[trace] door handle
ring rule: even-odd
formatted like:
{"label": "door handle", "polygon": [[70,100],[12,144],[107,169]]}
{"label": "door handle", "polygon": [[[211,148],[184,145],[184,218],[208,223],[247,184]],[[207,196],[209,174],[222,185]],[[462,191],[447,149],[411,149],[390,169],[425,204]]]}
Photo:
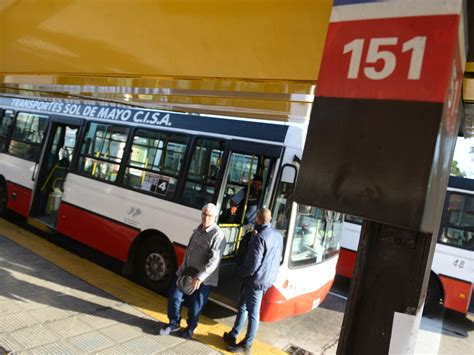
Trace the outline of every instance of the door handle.
{"label": "door handle", "polygon": [[36,162],[34,168],[33,173],[31,179],[33,181],[35,181],[35,178],[37,166],[38,165]]}

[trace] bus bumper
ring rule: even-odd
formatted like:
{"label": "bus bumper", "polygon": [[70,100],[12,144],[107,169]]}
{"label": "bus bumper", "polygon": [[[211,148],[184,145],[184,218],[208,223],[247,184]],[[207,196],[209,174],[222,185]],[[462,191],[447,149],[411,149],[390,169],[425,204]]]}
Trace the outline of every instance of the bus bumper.
{"label": "bus bumper", "polygon": [[323,302],[332,285],[334,280],[331,280],[316,291],[291,298],[292,299],[287,299],[273,286],[266,292],[262,301],[260,320],[264,322],[272,322],[309,312],[316,308],[322,302]]}
{"label": "bus bumper", "polygon": [[438,275],[443,285],[444,291],[444,307],[465,314],[467,313],[469,307],[473,284],[468,282],[453,278],[442,275]]}

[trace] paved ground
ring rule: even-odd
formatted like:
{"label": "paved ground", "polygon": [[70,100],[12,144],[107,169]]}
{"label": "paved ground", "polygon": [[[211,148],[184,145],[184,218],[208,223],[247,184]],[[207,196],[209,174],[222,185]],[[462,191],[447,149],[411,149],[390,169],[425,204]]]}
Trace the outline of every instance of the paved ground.
{"label": "paved ground", "polygon": [[214,354],[219,352],[197,341],[187,341],[178,337],[169,336],[163,337],[156,334],[161,326],[158,322],[140,311],[74,276],[4,237],[0,237],[0,343],[4,350],[22,353],[65,353],[69,354],[100,353],[118,354],[123,353],[157,353],[180,354],[199,353]]}
{"label": "paved ground", "polygon": [[[161,323],[166,321],[166,299],[127,280],[62,249],[27,231],[0,219],[0,234],[8,235],[11,240],[0,236],[0,347],[19,353],[163,353],[167,354],[212,353],[225,353],[225,347],[220,336],[232,325],[235,315],[209,302],[196,335],[197,341],[186,341],[177,337],[162,337],[157,335]],[[315,354],[335,354],[346,301],[343,297],[331,293],[322,305],[311,313],[275,323],[262,323],[258,336],[259,341],[254,350],[254,354],[282,353],[282,350],[299,348]],[[432,317],[424,317],[418,335],[417,354],[474,354],[474,313],[464,316],[450,312],[443,312]],[[344,284],[337,291],[344,294]],[[34,250],[35,254],[26,249]]]}
{"label": "paved ground", "polygon": [[[337,278],[331,292],[320,306],[312,312],[274,323],[261,323],[258,335],[259,339],[275,347],[282,349],[301,349],[314,354],[323,355],[336,354],[340,331],[347,301],[345,297],[349,288],[349,279]],[[435,314],[425,315],[422,319],[417,339],[415,354],[474,355],[474,309],[466,315],[461,314],[451,311],[439,309]],[[215,320],[227,325],[231,325],[234,319],[234,314],[230,312],[225,312],[220,308],[209,304],[206,310],[206,314]]]}
{"label": "paved ground", "polygon": [[[212,354],[225,353],[226,346],[221,335],[230,328],[203,315],[194,335],[195,340],[187,340],[173,336],[159,336],[158,331],[167,320],[166,313],[167,299],[163,297],[49,242],[28,231],[18,227],[0,218],[0,348],[0,355],[6,352],[21,353],[61,353],[82,354],[86,353],[141,354],[155,353],[166,354]],[[256,340],[252,349],[254,354],[282,354],[282,351]]]}

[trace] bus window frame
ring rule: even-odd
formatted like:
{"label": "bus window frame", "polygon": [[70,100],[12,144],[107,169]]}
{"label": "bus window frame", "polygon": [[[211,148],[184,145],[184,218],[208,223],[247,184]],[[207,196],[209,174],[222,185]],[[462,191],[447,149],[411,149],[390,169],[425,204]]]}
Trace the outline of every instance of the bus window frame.
{"label": "bus window frame", "polygon": [[[22,113],[33,115],[44,116],[48,118],[48,122],[45,128],[46,133],[49,129],[49,125],[52,118],[52,115],[45,113],[39,113],[34,111],[24,110],[19,111],[12,110],[14,113],[14,118],[10,127],[4,149],[2,152],[10,156],[37,164],[40,160],[42,152],[44,148],[44,144],[46,136],[45,134],[42,140],[38,145],[39,147],[39,153],[35,159],[29,159],[12,154],[9,151],[10,144],[13,139],[13,133],[17,120],[19,114]],[[26,144],[32,144],[31,142]]]}
{"label": "bus window frame", "polygon": [[295,184],[297,179],[298,173],[298,168],[295,164],[289,163],[281,164],[281,158],[280,161],[280,165],[278,168],[278,172],[276,178],[275,183],[271,192],[272,197],[269,205],[271,210],[274,208],[274,204],[276,203],[276,194],[280,185],[283,172],[283,170],[287,167],[291,167],[295,169],[295,178],[293,182],[293,184]]}
{"label": "bus window frame", "polygon": [[[295,168],[295,177],[293,183],[295,185],[297,180],[298,174],[298,168],[294,163],[289,163],[281,164],[282,160],[280,158],[280,166],[278,167],[278,171],[273,188],[271,191],[271,200],[269,206],[271,212],[275,206],[277,194],[281,182],[281,178],[283,174],[283,170],[287,167]],[[285,257],[290,238],[290,231],[292,235],[293,233],[292,229],[290,229],[292,217],[293,209],[293,199],[292,197],[288,199],[287,204],[289,204],[289,215],[287,235],[282,237],[284,241],[283,244],[282,256],[279,264],[282,265],[285,261]],[[272,216],[272,223],[273,221],[273,214]],[[284,154],[284,151],[281,153]]]}
{"label": "bus window frame", "polygon": [[[200,139],[206,139],[225,142],[225,147],[223,157],[223,164],[227,164],[229,152],[229,139],[205,135],[196,135],[178,131],[172,131],[147,127],[136,126],[111,122],[104,122],[97,120],[85,120],[83,125],[79,134],[80,145],[74,154],[71,164],[71,168],[70,172],[89,179],[116,186],[120,188],[147,195],[156,198],[176,203],[180,205],[198,209],[186,203],[181,199],[192,158],[196,142]],[[169,134],[175,133],[187,137],[187,144],[185,152],[183,156],[184,163],[177,178],[178,182],[173,197],[169,198],[142,190],[138,190],[124,185],[123,180],[127,163],[131,153],[131,149],[135,132],[140,129]],[[78,168],[81,151],[87,129],[93,123],[129,128],[124,153],[120,162],[117,177],[114,182],[102,179],[80,172]],[[220,169],[218,180],[211,203],[215,203],[222,185],[222,180],[225,169]]]}
{"label": "bus window frame", "polygon": [[[271,163],[268,169],[268,176],[266,177],[262,176],[263,180],[263,185],[262,189],[264,194],[261,198],[261,205],[264,206],[267,201],[267,206],[271,206],[273,198],[274,188],[278,178],[280,172],[279,168],[281,164],[281,156],[269,155],[262,153],[257,153],[254,151],[243,150],[241,147],[237,150],[230,149],[228,154],[238,154],[250,156],[262,156],[266,159],[270,159]],[[257,163],[256,174],[259,174],[261,163],[259,159],[257,159]],[[232,184],[240,186],[245,189],[249,184],[237,183]],[[226,166],[226,175],[227,173],[227,169],[230,169],[230,161]],[[272,176],[272,174],[276,169],[276,174]],[[250,181],[252,181],[254,177],[250,176]],[[264,186],[267,186],[267,189],[263,189]],[[226,185],[228,181],[228,177],[226,181]],[[222,195],[225,194],[224,190]],[[221,185],[223,182],[221,180]]]}
{"label": "bus window frame", "polygon": [[[292,234],[291,243],[288,242],[285,244],[289,245],[288,260],[287,266],[291,270],[318,265],[322,264],[334,258],[339,256],[340,250],[340,241],[343,229],[343,225],[345,221],[343,213],[340,213],[340,226],[339,245],[337,252],[326,258],[325,257],[327,250],[328,241],[324,241],[324,252],[321,261],[318,262],[317,259],[313,262],[303,262],[299,265],[297,261],[292,261],[292,249],[296,233],[294,233],[298,215],[298,208],[300,205],[296,203],[293,203],[292,213],[294,213],[292,220],[293,224],[289,224],[292,226]],[[325,212],[339,213],[338,212],[332,211],[314,206],[307,206],[309,207],[323,211],[323,219],[324,219]],[[327,224],[324,232],[327,233]],[[332,225],[334,229],[334,222]]]}
{"label": "bus window frame", "polygon": [[[95,120],[85,120],[85,124],[81,127],[83,131],[79,133],[79,139],[80,139],[78,148],[75,153],[75,157],[73,157],[72,166],[70,170],[74,174],[100,182],[116,186],[125,188],[121,183],[119,179],[121,172],[124,168],[124,160],[128,154],[126,150],[130,137],[130,133],[135,127],[131,125],[123,124],[112,122],[106,122]],[[124,152],[119,163],[118,162],[119,168],[117,174],[117,178],[113,181],[98,178],[89,174],[85,174],[83,171],[79,171],[79,160],[82,155],[81,153],[86,133],[92,123],[100,124],[108,126],[123,127],[128,128],[127,138],[126,139],[124,148]],[[109,163],[110,161],[97,157],[96,160],[103,161]]]}
{"label": "bus window frame", "polygon": [[1,109],[0,107],[0,114],[3,120],[3,116],[7,111],[11,111],[13,112],[13,116],[11,124],[5,136],[5,141],[3,149],[0,150],[0,153],[4,153],[10,155],[8,152],[8,149],[13,131],[14,126],[16,122],[16,118],[19,111],[18,111],[11,109]]}
{"label": "bus window frame", "polygon": [[[269,184],[267,194],[262,197],[262,207],[267,202],[267,206],[273,207],[272,203],[275,185],[278,181],[278,176],[280,172],[282,162],[285,151],[285,146],[280,144],[261,143],[252,141],[246,141],[238,139],[231,139],[229,146],[230,152],[233,153],[248,155],[262,155],[266,158],[274,160],[273,164],[269,168],[269,174],[264,184]],[[257,174],[260,166],[260,161],[257,161]],[[277,170],[275,175],[272,175],[273,170]]]}
{"label": "bus window frame", "polygon": [[455,245],[451,243],[443,242],[441,238],[443,234],[443,228],[452,228],[464,231],[468,230],[469,227],[465,227],[455,226],[449,223],[449,216],[448,209],[450,196],[453,194],[456,194],[469,197],[474,199],[474,195],[465,192],[453,190],[447,190],[443,207],[443,213],[438,233],[436,242],[440,244],[445,246],[459,249],[469,251],[474,251],[474,246],[470,247],[472,248],[461,246]]}
{"label": "bus window frame", "polygon": [[210,203],[216,204],[222,186],[223,174],[227,169],[230,144],[231,140],[215,136],[204,135],[200,134],[196,135],[188,134],[189,138],[189,143],[185,155],[185,163],[182,168],[182,171],[178,179],[178,181],[173,202],[191,208],[200,209],[204,206],[198,208],[189,204],[184,201],[183,197],[185,185],[188,180],[188,175],[196,145],[200,139],[204,139],[224,142],[225,145],[222,157],[222,164],[224,164],[224,169],[219,169],[219,173],[217,179],[217,183]]}
{"label": "bus window frame", "polygon": [[[188,159],[188,155],[190,148],[190,144],[194,136],[189,134],[178,131],[177,132],[150,128],[149,127],[131,126],[133,129],[130,130],[125,147],[124,160],[119,169],[117,180],[119,183],[119,187],[135,192],[140,193],[164,200],[180,204],[183,204],[176,199],[180,195],[179,190],[183,177]],[[177,176],[176,175],[177,182],[175,190],[172,196],[168,197],[144,190],[139,190],[124,184],[124,178],[127,167],[129,167],[129,160],[132,152],[133,140],[138,130],[156,132],[163,134],[174,134],[182,136],[186,138],[186,147],[183,156],[183,163]],[[139,168],[140,170],[155,173],[157,173],[150,169],[143,169]]]}

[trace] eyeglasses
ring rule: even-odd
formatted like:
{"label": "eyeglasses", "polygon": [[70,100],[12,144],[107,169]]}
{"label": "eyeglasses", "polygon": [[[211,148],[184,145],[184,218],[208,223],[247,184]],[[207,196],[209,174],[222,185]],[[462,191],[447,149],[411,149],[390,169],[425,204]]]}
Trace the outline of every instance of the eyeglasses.
{"label": "eyeglasses", "polygon": [[203,211],[202,216],[204,216],[208,218],[216,217],[214,216],[216,215],[205,213]]}

